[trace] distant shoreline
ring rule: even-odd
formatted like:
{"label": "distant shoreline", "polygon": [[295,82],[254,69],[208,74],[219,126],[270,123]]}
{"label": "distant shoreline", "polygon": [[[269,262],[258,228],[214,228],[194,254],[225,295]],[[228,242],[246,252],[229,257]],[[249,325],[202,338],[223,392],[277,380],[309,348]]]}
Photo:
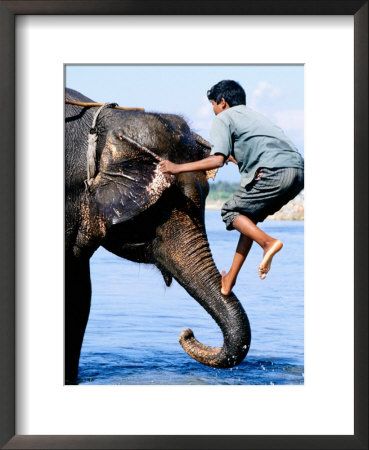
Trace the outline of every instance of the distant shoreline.
{"label": "distant shoreline", "polygon": [[[272,215],[267,217],[267,219],[272,220],[281,220],[300,221],[304,221],[304,196],[300,194],[299,196],[292,200],[281,208],[281,210]],[[208,210],[221,210],[223,203],[224,205],[225,200],[212,200],[208,199],[206,202],[205,209]]]}

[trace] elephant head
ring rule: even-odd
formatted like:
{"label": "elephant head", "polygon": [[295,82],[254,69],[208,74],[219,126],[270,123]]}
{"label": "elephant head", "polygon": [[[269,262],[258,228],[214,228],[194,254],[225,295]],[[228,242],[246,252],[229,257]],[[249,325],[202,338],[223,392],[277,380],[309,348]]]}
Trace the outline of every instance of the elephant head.
{"label": "elephant head", "polygon": [[[111,109],[102,112],[97,123],[98,139],[96,153],[96,170],[89,186],[84,183],[86,176],[87,137],[92,116],[91,110],[82,111],[71,107],[66,112],[66,232],[67,255],[66,264],[74,268],[70,278],[72,283],[80,263],[84,264],[99,245],[120,256],[133,261],[154,264],[162,273],[165,283],[170,286],[173,276],[186,290],[214,319],[223,333],[224,341],[222,348],[209,347],[196,340],[192,331],[188,329],[180,334],[179,341],[186,352],[197,361],[210,366],[221,368],[233,367],[242,361],[248,352],[251,336],[248,318],[242,306],[234,294],[227,296],[221,295],[221,276],[214,263],[207,238],[204,220],[205,199],[208,193],[208,184],[205,172],[184,173],[177,176],[164,175],[157,166],[161,158],[182,162],[204,158],[209,153],[210,145],[191,130],[182,118],[174,115],[119,111]],[[78,298],[68,301],[71,316]],[[70,97],[80,99],[84,97],[74,91],[68,91]],[[80,353],[78,348],[74,352],[74,364]],[[77,339],[82,342],[84,326]],[[86,325],[88,310],[82,321]],[[70,334],[75,335],[74,329],[69,329]],[[73,298],[73,288],[68,292]],[[66,332],[68,341],[68,325]]]}

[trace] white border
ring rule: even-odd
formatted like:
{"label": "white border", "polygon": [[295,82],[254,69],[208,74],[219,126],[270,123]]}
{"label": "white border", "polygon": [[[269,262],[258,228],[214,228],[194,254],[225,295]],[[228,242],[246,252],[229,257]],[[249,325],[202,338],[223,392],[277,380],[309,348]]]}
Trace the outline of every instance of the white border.
{"label": "white border", "polygon": [[[353,16],[331,16],[172,17],[18,16],[16,41],[17,143],[17,381],[17,434],[335,434],[353,434],[353,75]],[[206,386],[118,386],[63,386],[62,372],[63,336],[63,127],[63,63],[301,63],[305,64],[305,156],[306,166],[305,343],[306,357],[305,386]]]}

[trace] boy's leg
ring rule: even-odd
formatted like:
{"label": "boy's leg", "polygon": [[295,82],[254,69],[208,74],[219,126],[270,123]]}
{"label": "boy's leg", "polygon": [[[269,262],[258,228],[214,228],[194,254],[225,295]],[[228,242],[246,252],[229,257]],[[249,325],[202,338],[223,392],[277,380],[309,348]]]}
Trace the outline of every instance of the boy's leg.
{"label": "boy's leg", "polygon": [[237,229],[245,238],[240,237],[239,245],[235,253],[234,262],[228,274],[223,274],[222,292],[228,295],[236,280],[239,271],[243,264],[251,245],[245,250],[247,239],[254,240],[263,248],[264,252],[263,258],[259,266],[259,277],[264,280],[270,268],[273,257],[283,246],[281,241],[269,236],[257,227],[255,222],[249,219],[248,216],[262,220],[280,209],[286,203],[297,195],[303,187],[304,183],[303,169],[288,168],[274,169],[261,168],[253,182],[246,188],[240,188],[231,200],[224,204],[221,214],[228,230]]}
{"label": "boy's leg", "polygon": [[265,279],[266,275],[270,269],[272,259],[275,254],[282,249],[283,243],[279,240],[273,238],[265,233],[259,228],[256,225],[256,224],[247,217],[243,215],[239,215],[233,222],[233,227],[241,233],[258,243],[262,247],[264,251],[263,259],[259,266],[259,275],[261,279]]}
{"label": "boy's leg", "polygon": [[239,215],[234,220],[232,224],[235,229],[238,230],[241,234],[237,248],[230,271],[226,274],[222,271],[222,286],[221,293],[228,296],[235,283],[238,274],[252,245],[252,241],[255,241],[263,248],[264,252],[263,258],[258,269],[260,278],[265,279],[268,272],[269,272],[273,256],[282,249],[283,243],[279,240],[273,238],[262,231],[254,222],[244,215]]}
{"label": "boy's leg", "polygon": [[247,217],[243,215],[238,215],[233,222],[233,227],[241,233],[259,244],[263,248],[264,252],[263,259],[259,266],[259,275],[261,279],[265,279],[266,275],[270,268],[273,256],[282,249],[283,243],[279,240],[272,237],[268,235],[255,225],[256,224]]}
{"label": "boy's leg", "polygon": [[240,237],[232,263],[230,270],[228,272],[222,271],[222,284],[221,293],[225,295],[229,295],[236,281],[239,272],[252,246],[253,240],[244,235],[245,234],[240,233]]}

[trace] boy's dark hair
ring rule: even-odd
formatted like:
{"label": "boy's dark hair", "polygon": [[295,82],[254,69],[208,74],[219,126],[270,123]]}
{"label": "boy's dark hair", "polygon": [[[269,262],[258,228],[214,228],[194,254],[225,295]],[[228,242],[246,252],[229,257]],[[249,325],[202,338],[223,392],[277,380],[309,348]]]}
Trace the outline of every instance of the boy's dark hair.
{"label": "boy's dark hair", "polygon": [[219,104],[222,98],[228,103],[230,107],[241,105],[246,105],[246,94],[244,90],[240,84],[235,81],[231,80],[223,80],[212,86],[210,90],[207,91],[207,96],[210,101],[212,100]]}

